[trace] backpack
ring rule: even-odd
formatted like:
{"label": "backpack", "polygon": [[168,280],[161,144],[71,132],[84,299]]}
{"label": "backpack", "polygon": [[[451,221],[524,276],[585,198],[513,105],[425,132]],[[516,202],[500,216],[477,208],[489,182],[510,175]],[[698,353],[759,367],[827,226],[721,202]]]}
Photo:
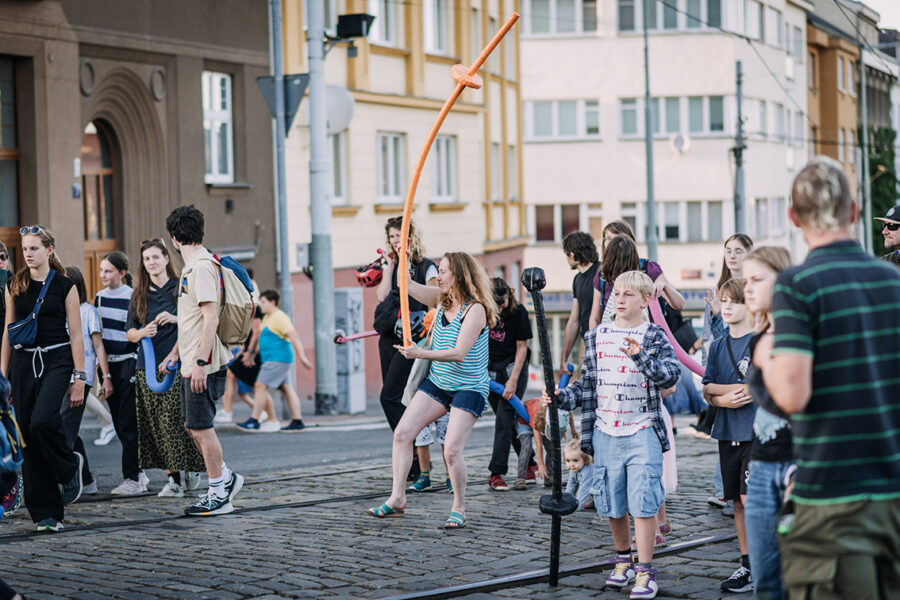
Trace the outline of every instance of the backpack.
{"label": "backpack", "polygon": [[15,417],[15,412],[8,400],[10,393],[10,385],[8,380],[0,375],[0,472],[15,472],[21,467],[23,460],[22,449],[25,445]]}
{"label": "backpack", "polygon": [[220,275],[220,289],[222,293],[222,302],[219,312],[219,321],[217,329],[217,335],[221,342],[227,346],[240,345],[244,343],[250,334],[252,320],[255,308],[252,296],[253,285],[248,273],[239,262],[228,256],[220,257],[213,255],[212,261],[219,267]]}

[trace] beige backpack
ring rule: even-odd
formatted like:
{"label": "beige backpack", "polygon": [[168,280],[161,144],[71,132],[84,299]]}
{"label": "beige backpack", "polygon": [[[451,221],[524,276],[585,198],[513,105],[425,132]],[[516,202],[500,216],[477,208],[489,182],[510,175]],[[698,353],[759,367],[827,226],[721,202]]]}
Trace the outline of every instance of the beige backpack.
{"label": "beige backpack", "polygon": [[253,315],[255,308],[251,293],[252,283],[245,269],[233,258],[226,256],[220,258],[214,255],[211,260],[217,265],[220,275],[220,289],[222,293],[222,301],[219,307],[219,321],[217,329],[217,336],[224,345],[228,346],[241,345],[247,340],[250,334]]}

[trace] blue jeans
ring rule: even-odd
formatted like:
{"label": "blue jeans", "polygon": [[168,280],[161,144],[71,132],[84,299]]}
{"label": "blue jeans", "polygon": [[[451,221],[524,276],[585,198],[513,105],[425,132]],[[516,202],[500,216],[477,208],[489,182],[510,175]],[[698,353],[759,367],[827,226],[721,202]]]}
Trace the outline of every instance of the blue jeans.
{"label": "blue jeans", "polygon": [[784,475],[791,463],[787,462],[768,462],[751,460],[749,468],[750,474],[747,486],[747,493],[745,511],[745,521],[750,562],[755,583],[754,598],[769,600],[781,600],[783,596],[781,569],[781,557],[776,532],[778,513],[783,503],[785,490]]}

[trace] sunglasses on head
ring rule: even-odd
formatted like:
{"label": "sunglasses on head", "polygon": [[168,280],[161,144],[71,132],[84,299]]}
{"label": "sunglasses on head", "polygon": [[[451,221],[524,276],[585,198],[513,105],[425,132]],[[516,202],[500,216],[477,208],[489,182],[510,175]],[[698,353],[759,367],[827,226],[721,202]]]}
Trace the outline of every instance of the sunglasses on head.
{"label": "sunglasses on head", "polygon": [[24,226],[19,230],[20,236],[31,235],[43,235],[47,240],[52,242],[52,239],[49,235],[41,226],[37,225],[31,226]]}
{"label": "sunglasses on head", "polygon": [[892,232],[897,231],[900,229],[900,223],[892,223],[884,222],[883,224],[885,228]]}

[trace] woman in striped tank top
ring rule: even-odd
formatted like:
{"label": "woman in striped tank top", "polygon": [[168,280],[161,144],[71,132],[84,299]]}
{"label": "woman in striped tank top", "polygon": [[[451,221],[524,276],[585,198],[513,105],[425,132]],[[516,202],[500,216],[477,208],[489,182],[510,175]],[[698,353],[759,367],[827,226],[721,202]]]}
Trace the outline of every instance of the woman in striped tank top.
{"label": "woman in striped tank top", "polygon": [[489,387],[488,364],[488,330],[497,320],[498,310],[493,298],[489,279],[483,268],[470,255],[461,252],[445,253],[440,263],[437,289],[409,281],[409,295],[424,304],[438,309],[432,334],[432,350],[424,350],[416,345],[396,347],[407,358],[423,358],[433,361],[429,374],[414,396],[394,432],[393,445],[393,484],[391,497],[380,506],[368,509],[369,514],[379,518],[403,516],[406,506],[406,477],[412,462],[412,443],[419,431],[449,411],[450,416],[445,441],[444,452],[454,493],[453,507],[443,527],[447,529],[463,528],[466,522],[465,513],[466,467],[463,457],[463,449],[477,419],[485,408]]}

